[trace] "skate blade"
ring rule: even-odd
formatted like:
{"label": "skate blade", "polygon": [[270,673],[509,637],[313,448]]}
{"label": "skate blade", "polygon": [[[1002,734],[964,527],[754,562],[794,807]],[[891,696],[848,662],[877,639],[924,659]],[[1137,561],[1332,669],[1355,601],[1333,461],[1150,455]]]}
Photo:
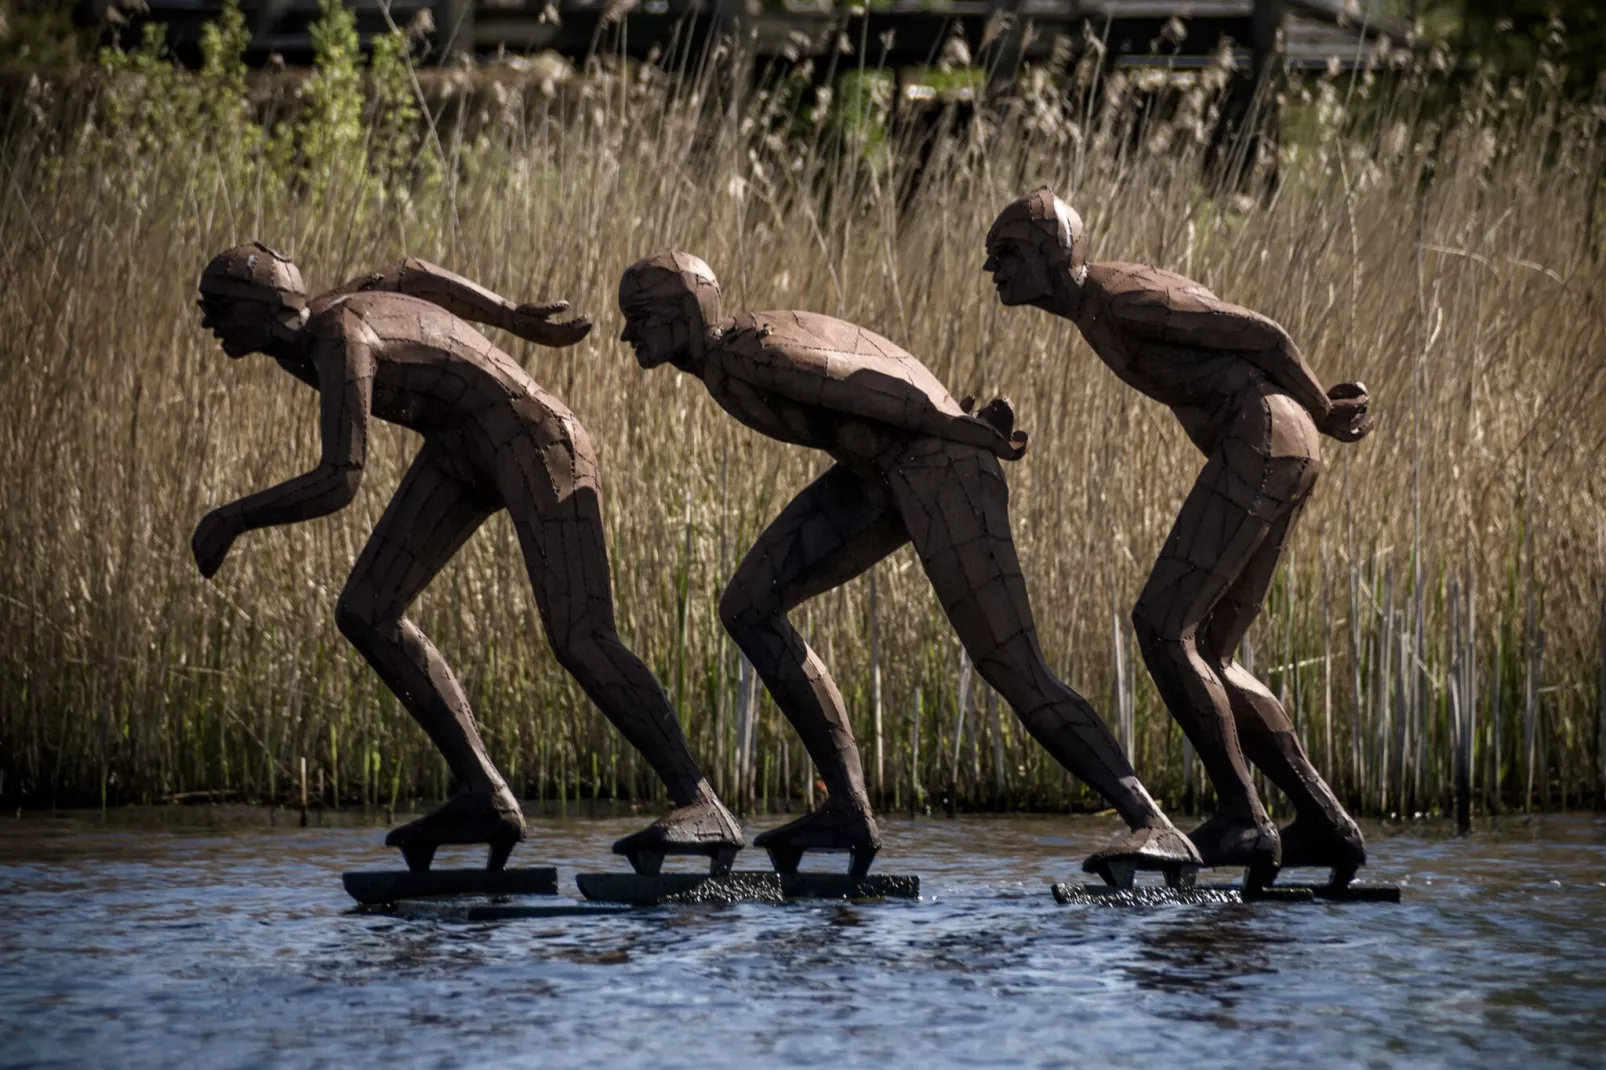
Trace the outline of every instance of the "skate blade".
{"label": "skate blade", "polygon": [[557,894],[557,873],[555,867],[532,867],[500,870],[474,869],[448,869],[381,871],[351,871],[341,874],[345,890],[358,902],[365,905],[377,905],[427,897],[472,895],[493,896]]}
{"label": "skate blade", "polygon": [[646,876],[659,874],[666,858],[685,856],[709,859],[709,874],[717,876],[729,875],[735,859],[741,848],[724,845],[686,844],[662,844],[650,848],[628,851],[614,851],[625,857],[636,874]]}
{"label": "skate blade", "polygon": [[583,873],[576,876],[580,891],[588,900],[634,904],[640,906],[675,903],[783,902],[794,899],[917,899],[919,895],[919,876],[875,874],[857,878],[842,874],[808,872],[787,874],[764,871],[735,871],[721,875],[690,873]]}

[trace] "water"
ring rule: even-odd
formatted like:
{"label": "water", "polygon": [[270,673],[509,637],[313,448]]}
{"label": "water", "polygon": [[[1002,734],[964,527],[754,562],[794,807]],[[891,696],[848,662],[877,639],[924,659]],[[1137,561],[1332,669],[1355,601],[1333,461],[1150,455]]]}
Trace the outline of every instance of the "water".
{"label": "water", "polygon": [[[482,1066],[511,1067],[911,1067],[1239,1065],[1602,1066],[1606,1011],[1606,820],[1592,816],[1504,822],[1459,840],[1437,826],[1369,827],[1374,863],[1367,876],[1405,885],[1404,905],[1265,904],[1115,908],[1057,906],[1047,889],[1113,829],[1101,819],[888,820],[879,869],[922,874],[924,899],[913,903],[666,907],[617,915],[480,923],[354,913],[338,882],[342,869],[396,864],[374,828],[270,828],[258,823],[192,827],[32,817],[0,820],[0,1065],[65,1067]],[[640,820],[539,821],[514,860],[557,863],[565,890],[578,869],[618,869],[606,847]]]}

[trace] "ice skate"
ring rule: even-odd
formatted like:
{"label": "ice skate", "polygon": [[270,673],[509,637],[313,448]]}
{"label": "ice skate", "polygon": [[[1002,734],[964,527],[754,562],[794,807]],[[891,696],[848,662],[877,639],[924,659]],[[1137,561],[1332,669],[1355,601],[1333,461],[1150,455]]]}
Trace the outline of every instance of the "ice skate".
{"label": "ice skate", "polygon": [[[1166,904],[1238,903],[1251,900],[1309,901],[1315,897],[1308,888],[1267,888],[1276,866],[1262,864],[1261,831],[1256,828],[1230,830],[1223,821],[1213,827],[1209,821],[1200,831],[1208,833],[1204,842],[1192,841],[1172,827],[1137,829],[1087,859],[1083,869],[1102,878],[1103,884],[1056,883],[1051,890],[1059,903],[1071,905],[1134,906]],[[1219,864],[1260,865],[1258,882],[1203,885],[1196,881],[1199,868],[1212,864]],[[1165,884],[1138,884],[1134,878],[1141,871],[1158,871],[1164,875]],[[1268,825],[1273,849],[1276,845],[1275,828]]]}
{"label": "ice skate", "polygon": [[754,846],[766,848],[776,872],[783,875],[796,874],[803,854],[808,851],[833,852],[847,851],[850,855],[849,875],[857,880],[865,877],[881,845],[875,819],[865,810],[846,804],[836,804],[833,799],[823,807],[776,828],[768,830],[755,837]]}
{"label": "ice skate", "polygon": [[618,840],[613,846],[613,853],[626,857],[637,874],[659,874],[665,856],[673,854],[706,855],[710,860],[709,874],[719,876],[729,874],[737,853],[746,844],[736,820],[718,799],[710,795],[675,810],[640,831]]}
{"label": "ice skate", "polygon": [[1199,851],[1173,826],[1133,829],[1114,843],[1090,856],[1083,864],[1084,871],[1099,876],[1110,888],[1131,889],[1138,871],[1157,871],[1163,874],[1167,888],[1182,889],[1193,887],[1202,862]]}
{"label": "ice skate", "polygon": [[1241,822],[1218,813],[1192,831],[1188,838],[1198,850],[1203,865],[1213,867],[1242,867],[1244,871],[1244,891],[1252,895],[1270,885],[1275,878],[1282,859],[1280,839],[1276,827],[1269,820],[1262,824]]}
{"label": "ice skate", "polygon": [[410,870],[416,872],[428,871],[437,846],[488,843],[489,851],[486,869],[493,872],[503,869],[514,845],[523,840],[525,828],[521,810],[510,792],[504,787],[489,799],[461,791],[431,813],[390,831],[385,840],[386,845],[400,848]]}
{"label": "ice skate", "polygon": [[1400,902],[1400,888],[1396,885],[1356,883],[1354,879],[1359,868],[1367,863],[1367,853],[1363,835],[1354,820],[1340,810],[1336,816],[1302,814],[1281,830],[1282,846],[1282,870],[1298,867],[1326,868],[1330,873],[1327,884],[1307,884],[1300,882],[1278,883],[1277,888],[1309,888],[1316,899],[1373,902]]}
{"label": "ice skate", "polygon": [[[504,786],[491,799],[461,791],[433,812],[389,832],[385,845],[400,848],[408,868],[403,871],[355,871],[342,874],[346,891],[364,906],[401,903],[411,899],[451,896],[497,897],[519,895],[554,895],[558,891],[555,867],[505,868],[511,850],[525,835],[524,819],[516,801]],[[430,869],[438,846],[481,844],[489,845],[486,868]]]}
{"label": "ice skate", "polygon": [[[769,849],[774,870],[732,870],[731,861],[744,842],[732,816],[713,799],[676,810],[648,828],[619,841],[613,851],[631,858],[634,874],[578,874],[579,889],[588,899],[639,905],[751,901],[778,903],[798,898],[868,899],[919,898],[918,877],[866,874],[879,843],[873,820],[861,811],[823,809],[759,836],[754,842]],[[805,850],[850,851],[855,865],[851,874],[797,873],[798,862]],[[708,854],[712,861],[709,873],[662,873],[657,869],[666,854]]]}

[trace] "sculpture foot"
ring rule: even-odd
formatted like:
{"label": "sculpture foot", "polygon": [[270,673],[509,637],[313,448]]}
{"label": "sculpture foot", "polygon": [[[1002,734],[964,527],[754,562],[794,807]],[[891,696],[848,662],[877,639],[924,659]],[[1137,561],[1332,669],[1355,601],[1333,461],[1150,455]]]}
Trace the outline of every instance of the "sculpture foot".
{"label": "sculpture foot", "polygon": [[1262,890],[1274,881],[1282,861],[1280,839],[1276,827],[1268,821],[1264,824],[1245,823],[1217,814],[1188,835],[1198,851],[1203,865],[1215,867],[1241,866],[1245,869],[1244,890],[1251,893]]}
{"label": "sculpture foot", "polygon": [[850,856],[849,875],[860,880],[866,875],[880,847],[879,835],[873,817],[866,811],[855,807],[828,802],[824,807],[755,837],[754,845],[766,849],[777,873],[795,874],[805,851],[849,852]]}
{"label": "sculpture foot", "polygon": [[489,846],[486,869],[494,871],[503,869],[514,846],[524,838],[525,830],[522,814],[510,792],[503,788],[491,799],[461,791],[431,813],[390,831],[385,838],[385,845],[400,848],[409,870],[415,872],[427,872],[438,846],[485,843]]}
{"label": "sculpture foot", "polygon": [[710,874],[724,875],[730,872],[737,852],[745,845],[738,823],[717,798],[708,796],[672,812],[641,831],[621,839],[612,846],[613,853],[626,856],[636,874],[659,874],[665,857],[670,854],[706,855],[710,860]]}
{"label": "sculpture foot", "polygon": [[412,844],[400,848],[409,872],[426,872],[430,866],[436,851],[436,844],[430,844]]}
{"label": "sculpture foot", "polygon": [[1084,871],[1098,875],[1109,887],[1132,888],[1137,871],[1157,871],[1162,873],[1168,886],[1174,888],[1188,888],[1193,886],[1202,861],[1199,852],[1175,827],[1167,826],[1131,830],[1113,844],[1091,855],[1083,864]]}
{"label": "sculpture foot", "polygon": [[1330,886],[1337,888],[1347,887],[1354,879],[1359,868],[1366,864],[1367,856],[1364,838],[1358,826],[1348,815],[1341,812],[1333,818],[1326,815],[1301,815],[1280,831],[1282,848],[1281,867],[1326,867],[1330,869]]}

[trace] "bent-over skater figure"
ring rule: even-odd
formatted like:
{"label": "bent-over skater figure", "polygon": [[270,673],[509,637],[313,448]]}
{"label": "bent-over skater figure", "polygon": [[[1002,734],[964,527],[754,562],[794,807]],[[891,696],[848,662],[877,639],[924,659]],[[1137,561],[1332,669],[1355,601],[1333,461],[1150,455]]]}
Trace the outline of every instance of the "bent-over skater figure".
{"label": "bent-over skater figure", "polygon": [[853,579],[905,543],[912,542],[951,622],[979,672],[1009,703],[1031,734],[1065,767],[1108,799],[1134,831],[1087,862],[1093,872],[1157,868],[1179,878],[1199,857],[1150,798],[1092,707],[1051,673],[1041,651],[1012,539],[1001,460],[1017,458],[1027,446],[1006,399],[998,399],[973,416],[916,358],[875,333],[828,316],[792,310],[727,317],[715,276],[699,258],[678,251],[639,261],[622,276],[619,299],[626,325],[622,335],[644,368],[668,364],[699,377],[719,405],[741,422],[778,440],[826,451],[838,462],[792,501],[747,554],[720,600],[721,619],[800,735],[829,792],[824,807],[756,838],[782,872],[794,871],[803,850],[849,850],[854,875],[866,873],[880,842],[844,702],[828,671],[786,616],[802,602]]}
{"label": "bent-over skater figure", "polygon": [[[987,234],[987,263],[1003,305],[1032,305],[1075,322],[1097,356],[1124,382],[1172,409],[1195,445],[1208,457],[1131,615],[1146,663],[1166,704],[1193,743],[1218,794],[1218,810],[1190,836],[1207,865],[1245,865],[1253,880],[1270,880],[1280,865],[1330,865],[1337,883],[1347,883],[1367,857],[1361,832],[1307,758],[1281,705],[1233,656],[1259,610],[1292,530],[1322,470],[1318,434],[1353,443],[1370,431],[1369,395],[1359,382],[1324,390],[1284,329],[1261,315],[1221,300],[1200,284],[1158,268],[1115,262],[1088,264],[1088,240],[1079,215],[1046,188],[1008,205]],[[1297,818],[1278,835],[1251,780],[1246,757],[1292,800]]]}
{"label": "bent-over skater figure", "polygon": [[525,828],[519,804],[486,753],[463,690],[430,640],[405,615],[409,605],[488,517],[505,508],[513,519],[546,635],[559,661],[665,782],[675,810],[615,847],[622,853],[683,852],[730,856],[743,844],[739,828],[702,777],[661,686],[616,634],[600,507],[599,469],[590,440],[574,415],[464,319],[497,325],[544,346],[573,345],[589,331],[588,321],[552,322],[567,304],[516,305],[436,266],[411,258],[309,301],[296,265],[260,243],[227,250],[209,262],[199,284],[203,320],[232,359],[261,352],[320,394],[322,459],[313,471],[210,512],[194,532],[193,551],[203,576],[215,574],[235,539],[252,529],[304,521],[335,512],[352,501],[364,473],[371,416],[420,432],[425,442],[367,543],[336,605],[336,623],[430,736],[459,782],[459,792],[438,810],[390,832],[385,843],[401,848],[411,868],[426,869],[437,845],[488,843],[490,869],[500,869]]}

